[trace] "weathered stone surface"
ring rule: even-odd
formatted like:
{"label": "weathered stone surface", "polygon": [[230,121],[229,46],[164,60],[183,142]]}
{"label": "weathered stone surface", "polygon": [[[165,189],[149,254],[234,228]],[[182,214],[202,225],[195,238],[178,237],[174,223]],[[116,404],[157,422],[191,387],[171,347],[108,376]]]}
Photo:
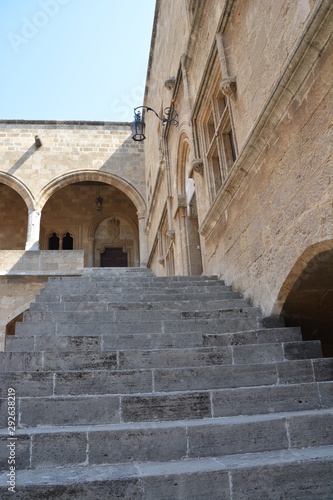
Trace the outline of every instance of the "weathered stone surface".
{"label": "weathered stone surface", "polygon": [[187,444],[185,428],[176,428],[142,429],[131,428],[130,431],[122,430],[110,432],[96,431],[89,432],[89,464],[125,463],[152,461],[165,461],[178,459],[186,457]]}
{"label": "weathered stone surface", "polygon": [[88,397],[89,396],[65,398],[60,397],[38,398],[20,398],[20,425],[24,427],[41,426],[68,425],[81,425],[92,424],[99,425],[101,424],[120,423],[120,405],[118,396],[94,396]]}
{"label": "weathered stone surface", "polygon": [[322,408],[322,403],[319,397],[316,384],[300,384],[298,385],[246,388],[228,390],[214,391],[212,396],[214,417],[238,415],[249,415],[271,413],[277,413],[287,411],[299,411],[307,409]]}
{"label": "weathered stone surface", "polygon": [[148,396],[123,396],[121,399],[121,409],[122,419],[126,422],[151,421],[161,421],[184,420],[192,418],[201,419],[212,415],[210,396],[208,393],[199,393],[183,394],[182,393],[169,395],[157,395],[153,394]]}

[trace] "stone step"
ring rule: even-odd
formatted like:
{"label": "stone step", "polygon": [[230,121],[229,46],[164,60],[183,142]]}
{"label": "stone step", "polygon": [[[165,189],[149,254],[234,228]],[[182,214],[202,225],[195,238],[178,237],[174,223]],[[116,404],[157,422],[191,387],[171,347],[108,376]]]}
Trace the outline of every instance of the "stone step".
{"label": "stone step", "polygon": [[[330,408],[333,403],[333,381],[329,382],[314,382],[268,386],[227,389],[181,393],[134,395],[97,395],[30,397],[17,397],[16,402],[19,409],[19,418],[16,425],[21,428],[75,425],[92,425],[115,424],[129,422],[142,422],[171,421],[195,418],[210,418],[280,413],[287,411],[299,411]],[[0,400],[4,419],[6,421],[7,400]]]}
{"label": "stone step", "polygon": [[295,327],[287,328],[270,328],[223,334],[202,334],[198,332],[168,333],[140,334],[108,334],[84,336],[62,336],[58,337],[43,335],[6,336],[6,351],[11,352],[54,351],[73,351],[77,352],[86,351],[100,351],[142,349],[186,348],[195,347],[208,347],[255,344],[283,342],[297,342],[302,340],[300,328]]}
{"label": "stone step", "polygon": [[172,320],[148,321],[99,322],[91,324],[82,322],[73,323],[69,324],[65,323],[48,323],[50,322],[32,324],[26,323],[16,323],[15,336],[20,337],[27,335],[55,335],[59,336],[63,335],[67,336],[94,335],[125,333],[139,334],[140,333],[161,333],[188,332],[225,333],[255,329],[261,326],[260,318],[253,318],[200,319],[190,320]]}
{"label": "stone step", "polygon": [[121,310],[106,310],[107,304],[94,304],[94,308],[78,311],[69,312],[65,311],[59,312],[55,311],[35,312],[25,312],[23,321],[27,324],[50,323],[64,323],[68,324],[77,323],[89,323],[106,322],[110,323],[114,322],[133,321],[137,322],[142,321],[178,320],[181,321],[201,319],[247,318],[253,318],[261,317],[261,310],[251,307],[223,309],[214,309],[207,311],[172,311],[165,309],[151,311],[129,310],[125,311]]}
{"label": "stone step", "polygon": [[227,291],[220,291],[213,293],[199,293],[195,292],[191,293],[175,293],[167,295],[163,293],[152,293],[148,294],[142,293],[131,293],[131,291],[125,294],[108,292],[101,293],[100,290],[95,292],[90,290],[88,293],[79,293],[79,289],[76,293],[69,291],[64,293],[61,291],[58,293],[48,293],[44,292],[40,295],[35,296],[36,302],[58,302],[62,301],[77,302],[88,301],[86,302],[100,301],[123,304],[140,303],[152,303],[170,301],[186,301],[193,300],[205,302],[212,300],[238,299],[242,298],[241,294],[237,292]]}
{"label": "stone step", "polygon": [[[33,468],[45,468],[92,465],[133,463],[138,462],[155,462],[249,453],[255,453],[333,445],[333,409],[297,412],[289,412],[272,415],[259,415],[183,421],[154,423],[111,424],[99,426],[69,426],[49,428],[16,429],[16,469]],[[7,457],[8,432],[5,428],[0,434],[3,443],[0,462],[1,470],[6,470],[8,466]]]}
{"label": "stone step", "polygon": [[60,353],[56,351],[24,352],[0,352],[0,372],[34,371],[85,370],[96,370],[117,369],[121,370],[134,369],[159,368],[175,368],[220,365],[257,364],[296,359],[312,359],[322,357],[320,341],[299,342],[245,345],[194,348],[142,350],[133,349],[98,352],[81,352],[73,351]]}
{"label": "stone step", "polygon": [[171,368],[119,370],[61,371],[40,372],[36,371],[0,373],[0,397],[7,398],[7,387],[12,387],[20,397],[51,396],[95,395],[112,394],[144,394],[184,392],[258,386],[282,385],[292,383],[320,382],[332,380],[333,360],[320,358],[315,360],[296,360],[259,364],[221,365],[184,368]]}
{"label": "stone step", "polygon": [[98,274],[94,273],[88,274],[83,273],[82,276],[70,277],[50,277],[47,283],[51,284],[56,283],[76,283],[78,280],[92,283],[99,282],[111,281],[115,283],[123,282],[126,283],[143,283],[172,284],[211,283],[218,283],[223,285],[224,281],[215,276],[155,276],[152,272],[141,274],[137,273],[123,274],[112,274],[106,272]]}
{"label": "stone step", "polygon": [[235,299],[200,301],[194,301],[188,300],[173,302],[175,301],[146,302],[118,303],[110,302],[99,295],[94,295],[89,297],[90,300],[83,301],[82,296],[76,295],[66,295],[57,298],[61,300],[54,302],[32,302],[30,305],[30,312],[40,312],[47,311],[58,312],[63,311],[67,312],[86,311],[122,311],[126,312],[137,311],[161,311],[161,310],[190,312],[191,311],[207,311],[217,309],[223,310],[230,309],[250,308],[250,304],[246,300],[240,299]]}
{"label": "stone step", "polygon": [[[321,446],[302,449],[292,449],[258,453],[227,455],[196,459],[177,460],[166,462],[137,462],[133,464],[89,466],[25,470],[21,470],[16,479],[16,490],[21,499],[38,500],[42,498],[65,500],[72,498],[95,500],[102,498],[106,500],[122,499],[153,500],[161,499],[168,500],[180,499],[185,500],[222,500],[249,500],[268,499],[273,500],[306,498],[310,499],[332,499],[333,446]],[[7,472],[0,474],[0,496],[5,500],[19,497],[8,491]]]}

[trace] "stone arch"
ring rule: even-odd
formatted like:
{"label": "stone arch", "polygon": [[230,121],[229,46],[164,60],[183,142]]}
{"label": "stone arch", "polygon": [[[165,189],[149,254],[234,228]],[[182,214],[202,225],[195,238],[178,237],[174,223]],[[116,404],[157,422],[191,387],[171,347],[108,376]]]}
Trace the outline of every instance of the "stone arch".
{"label": "stone arch", "polygon": [[279,313],[284,317],[286,326],[301,326],[303,340],[320,340],[324,356],[333,356],[333,240],[328,240],[309,246],[297,261],[284,283],[278,297]]}
{"label": "stone arch", "polygon": [[120,217],[127,221],[135,232],[138,232],[138,226],[133,219],[124,212],[119,210],[113,210],[102,214],[98,214],[91,223],[89,228],[88,231],[88,236],[89,238],[93,238],[95,234],[95,232],[97,228],[103,220],[107,219],[114,216],[115,217]]}
{"label": "stone arch", "polygon": [[202,272],[202,263],[200,239],[195,188],[193,178],[191,177],[190,168],[191,150],[189,138],[184,129],[180,132],[177,155],[177,193],[178,201],[177,214],[179,229],[179,234],[182,269],[183,273],[187,275],[200,275]]}
{"label": "stone arch", "polygon": [[[95,266],[101,265],[101,255],[107,248],[110,249],[117,247],[122,248],[122,251],[128,255],[127,266],[139,266],[139,226],[132,217],[121,210],[116,210],[112,209],[97,216],[92,221],[88,230],[88,237],[89,241],[92,246],[93,259],[90,262]],[[124,239],[116,236],[112,238],[109,234],[104,236],[102,239],[97,237],[97,232],[99,228],[104,221],[108,221],[110,219],[118,219],[119,224],[119,231],[122,226],[127,223],[130,229],[132,236],[128,236]]]}
{"label": "stone arch", "polygon": [[115,187],[127,195],[129,199],[133,202],[138,211],[146,211],[146,205],[142,196],[133,185],[132,185],[126,180],[111,173],[91,170],[79,170],[81,171],[72,172],[58,177],[53,180],[43,188],[37,201],[38,206],[41,210],[50,197],[58,190],[68,185],[79,182],[90,181],[104,183]]}
{"label": "stone arch", "polygon": [[190,146],[189,139],[185,131],[183,130],[180,135],[179,139],[177,157],[177,193],[180,195],[185,195],[186,179],[186,161],[190,153]]}
{"label": "stone arch", "polygon": [[31,192],[28,188],[23,182],[16,178],[4,172],[0,172],[0,182],[6,185],[11,188],[19,194],[24,201],[26,205],[28,210],[31,211],[35,209],[35,203],[34,198]]}
{"label": "stone arch", "polygon": [[293,288],[297,280],[301,274],[306,268],[312,259],[316,257],[319,253],[331,250],[333,251],[333,240],[332,239],[319,242],[308,247],[298,259],[292,268],[287,277],[282,285],[277,297],[273,308],[271,314],[274,315],[280,315],[284,304],[289,294]]}

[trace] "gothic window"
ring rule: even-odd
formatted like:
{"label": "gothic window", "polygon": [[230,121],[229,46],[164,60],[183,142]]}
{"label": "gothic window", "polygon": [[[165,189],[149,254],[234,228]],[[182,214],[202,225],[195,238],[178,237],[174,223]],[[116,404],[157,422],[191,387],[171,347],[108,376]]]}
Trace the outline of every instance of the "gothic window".
{"label": "gothic window", "polygon": [[231,170],[236,159],[236,151],[234,137],[230,117],[230,104],[227,99],[222,93],[219,86],[222,77],[219,72],[212,89],[208,94],[208,98],[204,104],[199,123],[199,132],[201,147],[208,174],[208,181],[211,200],[214,200],[218,192],[226,180]]}
{"label": "gothic window", "polygon": [[63,236],[62,241],[62,249],[65,250],[73,250],[74,245],[74,241],[72,235],[68,232]]}
{"label": "gothic window", "polygon": [[48,246],[49,250],[59,250],[60,243],[60,239],[58,235],[54,232],[49,237],[49,244]]}

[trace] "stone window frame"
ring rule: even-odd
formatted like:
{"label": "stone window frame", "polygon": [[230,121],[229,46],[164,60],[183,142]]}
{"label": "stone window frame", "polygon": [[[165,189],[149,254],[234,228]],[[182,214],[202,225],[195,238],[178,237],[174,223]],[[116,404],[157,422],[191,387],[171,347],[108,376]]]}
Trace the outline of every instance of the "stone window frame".
{"label": "stone window frame", "polygon": [[212,204],[225,183],[235,163],[237,156],[235,137],[235,132],[233,124],[230,98],[224,95],[220,87],[222,79],[221,71],[217,63],[213,71],[214,77],[209,79],[210,84],[206,89],[205,96],[203,100],[197,121],[198,138],[205,170],[207,173],[207,181],[210,201]]}
{"label": "stone window frame", "polygon": [[69,229],[67,229],[60,231],[56,229],[52,229],[47,231],[47,234],[45,240],[46,245],[45,246],[46,249],[49,250],[49,241],[53,234],[56,234],[59,239],[59,249],[54,251],[58,251],[63,250],[63,241],[64,237],[69,233],[73,240],[73,246],[72,250],[78,249],[77,248],[77,239],[75,235],[75,231],[73,231]]}

